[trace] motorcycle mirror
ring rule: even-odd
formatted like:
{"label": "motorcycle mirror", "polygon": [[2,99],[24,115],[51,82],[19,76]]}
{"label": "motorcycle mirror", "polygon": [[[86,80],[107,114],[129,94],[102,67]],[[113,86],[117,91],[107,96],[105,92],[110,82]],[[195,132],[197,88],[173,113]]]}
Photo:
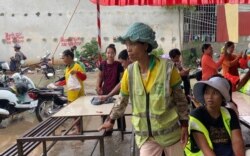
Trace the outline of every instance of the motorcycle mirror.
{"label": "motorcycle mirror", "polygon": [[52,73],[48,73],[47,76],[50,77],[54,76],[54,74]]}

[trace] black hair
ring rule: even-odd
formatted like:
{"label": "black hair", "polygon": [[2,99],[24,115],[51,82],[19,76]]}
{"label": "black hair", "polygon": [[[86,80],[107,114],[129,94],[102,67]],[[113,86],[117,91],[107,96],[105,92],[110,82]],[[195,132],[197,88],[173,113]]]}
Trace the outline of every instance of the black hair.
{"label": "black hair", "polygon": [[127,60],[128,58],[128,54],[127,49],[125,49],[121,51],[118,56],[118,59]]}
{"label": "black hair", "polygon": [[73,52],[78,48],[75,46],[73,46],[69,49]]}
{"label": "black hair", "polygon": [[66,49],[68,50],[63,51],[63,56],[68,56],[66,57],[70,56],[73,60],[74,56],[74,54],[70,49]]}
{"label": "black hair", "polygon": [[227,49],[233,45],[234,45],[234,42],[230,41],[228,41],[227,43],[226,41],[224,48],[224,53],[226,57],[228,55],[227,50]]}
{"label": "black hair", "polygon": [[176,56],[180,56],[181,54],[180,50],[176,48],[171,50],[170,49],[169,54],[170,58],[175,58]]}
{"label": "black hair", "polygon": [[211,44],[207,43],[206,43],[202,45],[202,53],[204,53],[204,51],[210,47],[211,47]]}
{"label": "black hair", "polygon": [[[148,53],[152,52],[153,48],[151,44],[147,43],[148,44],[147,53]],[[136,41],[141,44],[145,44],[147,42]]]}
{"label": "black hair", "polygon": [[230,41],[228,41],[227,43],[226,41],[224,48],[226,49],[232,46],[233,44],[234,46],[234,42]]}
{"label": "black hair", "polygon": [[105,52],[106,53],[108,48],[109,48],[113,49],[116,54],[116,48],[114,44],[109,44],[106,49]]}
{"label": "black hair", "polygon": [[149,53],[152,52],[153,48],[151,44],[148,44],[147,52]]}

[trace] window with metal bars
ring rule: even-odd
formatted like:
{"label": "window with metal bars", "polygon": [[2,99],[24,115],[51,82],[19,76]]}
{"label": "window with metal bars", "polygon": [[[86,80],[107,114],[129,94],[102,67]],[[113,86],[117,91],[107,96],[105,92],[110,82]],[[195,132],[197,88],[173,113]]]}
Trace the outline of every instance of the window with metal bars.
{"label": "window with metal bars", "polygon": [[212,42],[215,42],[216,40],[216,24],[217,26],[216,17],[216,5],[203,5],[201,6],[197,6],[195,10],[184,10],[184,25],[183,23],[184,29],[183,33],[184,31],[183,38],[184,36],[183,42],[186,43],[192,41]]}

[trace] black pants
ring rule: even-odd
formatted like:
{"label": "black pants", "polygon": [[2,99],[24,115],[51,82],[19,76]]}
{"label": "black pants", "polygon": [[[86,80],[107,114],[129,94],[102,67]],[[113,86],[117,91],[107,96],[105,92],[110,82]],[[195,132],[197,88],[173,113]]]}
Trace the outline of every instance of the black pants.
{"label": "black pants", "polygon": [[189,76],[181,76],[184,86],[184,92],[187,98],[188,102],[189,102],[188,94],[189,96],[190,94],[190,92],[191,88]]}

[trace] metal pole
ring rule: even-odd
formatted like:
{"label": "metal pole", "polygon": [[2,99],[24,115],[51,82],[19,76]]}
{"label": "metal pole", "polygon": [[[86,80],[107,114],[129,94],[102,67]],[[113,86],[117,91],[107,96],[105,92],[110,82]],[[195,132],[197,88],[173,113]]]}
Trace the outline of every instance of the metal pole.
{"label": "metal pole", "polygon": [[99,52],[98,57],[98,61],[96,65],[99,66],[102,60],[101,53],[101,46],[102,48],[101,39],[101,28],[100,13],[100,7],[99,0],[97,0],[97,4],[96,2],[97,8],[97,19],[98,33],[98,48]]}
{"label": "metal pole", "polygon": [[100,7],[99,0],[97,0],[97,19],[98,33],[98,38],[99,52],[101,49],[101,29],[100,14]]}

